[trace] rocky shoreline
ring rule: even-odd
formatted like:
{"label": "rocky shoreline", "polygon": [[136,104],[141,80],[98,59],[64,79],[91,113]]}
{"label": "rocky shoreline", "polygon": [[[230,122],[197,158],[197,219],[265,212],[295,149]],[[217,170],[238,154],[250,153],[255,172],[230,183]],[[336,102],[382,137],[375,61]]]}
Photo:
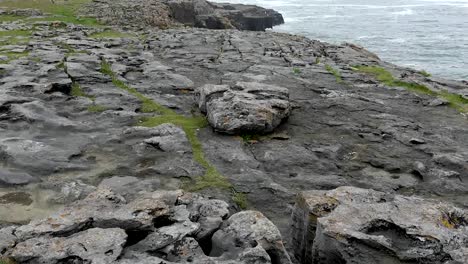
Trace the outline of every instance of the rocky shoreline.
{"label": "rocky shoreline", "polygon": [[[116,26],[110,27],[86,17],[73,17],[33,9],[6,9],[0,12],[0,252],[5,263],[94,263],[377,263],[380,258],[392,263],[464,263],[468,261],[467,237],[468,173],[468,83],[446,80],[381,61],[375,54],[353,44],[334,45],[292,35],[261,31],[284,21],[276,12],[248,6],[213,4],[203,1],[118,1],[96,0],[79,9],[87,15],[94,13],[97,19]],[[259,30],[242,31],[227,28]]]}

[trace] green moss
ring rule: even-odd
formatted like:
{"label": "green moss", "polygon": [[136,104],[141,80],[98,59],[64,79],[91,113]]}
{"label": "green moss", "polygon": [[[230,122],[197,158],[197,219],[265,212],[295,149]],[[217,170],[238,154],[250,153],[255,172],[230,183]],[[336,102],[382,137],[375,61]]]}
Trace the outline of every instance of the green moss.
{"label": "green moss", "polygon": [[239,192],[233,191],[233,193],[232,198],[235,203],[243,210],[247,209],[248,207],[248,200],[246,194]]}
{"label": "green moss", "polygon": [[16,264],[17,262],[11,258],[7,257],[0,257],[0,264]]}
{"label": "green moss", "polygon": [[315,61],[316,64],[320,64],[320,62],[321,62],[319,57],[317,57]]}
{"label": "green moss", "polygon": [[101,65],[101,73],[102,73],[111,77],[114,79],[115,77],[115,75],[113,71],[112,72],[112,68],[111,64],[104,60],[102,60]]}
{"label": "green moss", "polygon": [[24,37],[28,37],[32,35],[32,31],[28,30],[9,30],[5,31],[0,31],[0,37],[19,37],[23,36]]}
{"label": "green moss", "polygon": [[40,57],[33,57],[32,56],[31,61],[38,63],[42,61]]}
{"label": "green moss", "polygon": [[59,69],[64,69],[65,71],[66,68],[65,63],[66,62],[62,61],[56,65],[56,68]]}
{"label": "green moss", "polygon": [[107,110],[107,108],[103,106],[94,104],[95,105],[92,105],[87,108],[88,112],[94,113],[98,113],[103,112]]}
{"label": "green moss", "polygon": [[21,58],[26,57],[30,54],[29,53],[28,51],[22,52],[12,52],[8,51],[4,52],[5,51],[0,51],[0,56],[5,56],[8,58],[5,60],[0,60],[0,64],[7,64],[14,60],[20,59]]}
{"label": "green moss", "polygon": [[357,71],[374,75],[379,81],[384,83],[390,86],[395,86],[394,83],[395,79],[393,78],[392,74],[383,68],[375,66],[356,66],[352,68]]}
{"label": "green moss", "polygon": [[301,74],[302,71],[298,68],[293,68],[293,73],[297,75],[300,74]]}
{"label": "green moss", "polygon": [[392,74],[383,68],[376,66],[356,66],[352,68],[357,71],[370,74],[376,76],[377,80],[383,83],[388,86],[395,87],[402,87],[408,90],[418,93],[442,98],[448,101],[451,106],[460,111],[466,113],[468,112],[468,100],[460,95],[450,93],[447,91],[438,92],[430,90],[427,86],[419,84],[406,82],[399,80],[395,79]]}
{"label": "green moss", "polygon": [[10,15],[9,15],[3,14],[5,15],[0,15],[0,22],[10,22],[17,21],[21,20],[25,18],[24,16]]}
{"label": "green moss", "polygon": [[260,135],[254,134],[243,134],[239,135],[245,143],[252,143],[252,142],[260,140]]}
{"label": "green moss", "polygon": [[29,42],[30,40],[30,36],[32,35],[32,31],[28,30],[9,30],[7,31],[0,31],[0,46],[11,45],[24,44]]}
{"label": "green moss", "polygon": [[418,72],[420,73],[420,74],[426,77],[431,77],[432,75],[424,70],[422,70]]}
{"label": "green moss", "polygon": [[208,188],[214,188],[227,189],[232,187],[228,181],[206,158],[204,154],[202,145],[197,136],[197,131],[201,128],[206,127],[208,124],[206,118],[202,116],[195,116],[189,117],[178,114],[173,110],[156,103],[152,99],[145,96],[139,92],[134,88],[129,86],[121,80],[118,77],[112,70],[111,65],[103,59],[101,66],[101,72],[111,78],[114,85],[130,93],[142,101],[141,111],[148,113],[157,113],[158,115],[150,117],[145,117],[140,120],[138,125],[148,127],[154,127],[166,123],[170,123],[180,127],[183,129],[192,148],[193,156],[194,160],[202,166],[205,170],[205,174],[198,177],[197,178],[194,184],[190,183],[185,186],[189,191],[196,191]]}
{"label": "green moss", "polygon": [[91,38],[103,39],[106,38],[135,38],[136,36],[132,34],[113,30],[105,30],[105,31],[94,33],[88,36]]}
{"label": "green moss", "polygon": [[333,66],[327,65],[325,65],[326,70],[334,76],[335,76],[335,78],[338,83],[342,83],[343,82],[340,72],[332,67]]}
{"label": "green moss", "polygon": [[448,101],[450,106],[451,106],[464,113],[468,113],[468,99],[465,98],[460,95],[456,94],[449,93],[448,91],[443,91],[439,93],[439,95],[440,97]]}
{"label": "green moss", "polygon": [[383,68],[376,66],[356,66],[352,68],[358,71],[366,73],[376,76],[377,80],[383,83],[388,86],[395,87],[402,87],[415,92],[434,96],[438,94],[425,86],[419,84],[406,82],[395,79],[391,73]]}
{"label": "green moss", "polygon": [[101,26],[95,18],[83,17],[78,17],[77,14],[78,9],[84,4],[91,2],[91,0],[71,0],[63,1],[57,0],[53,2],[49,0],[5,0],[0,3],[0,7],[3,7],[9,9],[20,9],[31,8],[40,10],[53,15],[45,17],[31,18],[27,21],[60,21],[64,22],[89,26]]}
{"label": "green moss", "polygon": [[77,82],[73,82],[71,91],[71,95],[77,97],[85,97],[90,99],[94,101],[95,100],[94,96],[89,95],[84,92],[81,87]]}

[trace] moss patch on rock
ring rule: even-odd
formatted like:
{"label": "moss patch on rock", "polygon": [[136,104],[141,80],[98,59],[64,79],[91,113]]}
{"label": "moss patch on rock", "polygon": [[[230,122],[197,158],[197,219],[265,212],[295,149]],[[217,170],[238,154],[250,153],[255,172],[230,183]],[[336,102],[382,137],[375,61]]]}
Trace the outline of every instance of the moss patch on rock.
{"label": "moss patch on rock", "polygon": [[145,113],[155,113],[158,115],[140,118],[138,125],[148,127],[154,127],[162,124],[171,123],[182,128],[186,134],[187,138],[191,145],[194,160],[202,166],[205,170],[205,174],[198,177],[194,184],[188,184],[184,187],[191,191],[197,191],[209,188],[213,188],[228,189],[233,187],[228,180],[209,162],[204,153],[202,144],[198,138],[197,133],[199,129],[206,127],[208,123],[205,117],[201,116],[193,116],[189,117],[178,114],[173,110],[159,104],[139,92],[134,88],[129,86],[116,75],[112,70],[111,64],[103,60],[101,66],[101,72],[107,76],[111,77],[112,81],[115,86],[124,90],[141,100],[141,110]]}
{"label": "moss patch on rock", "polygon": [[416,93],[428,95],[438,97],[448,101],[449,105],[454,108],[464,113],[468,113],[468,100],[460,95],[444,91],[439,92],[431,90],[426,86],[421,84],[414,83],[402,81],[395,78],[390,72],[385,69],[381,67],[375,66],[354,66],[352,69],[375,76],[377,80],[383,83],[388,86],[393,87],[402,87],[408,90]]}
{"label": "moss patch on rock", "polygon": [[340,72],[336,69],[335,69],[331,66],[327,64],[326,66],[325,64],[325,70],[326,68],[327,72],[331,73],[335,78],[338,83],[343,83],[343,82]]}

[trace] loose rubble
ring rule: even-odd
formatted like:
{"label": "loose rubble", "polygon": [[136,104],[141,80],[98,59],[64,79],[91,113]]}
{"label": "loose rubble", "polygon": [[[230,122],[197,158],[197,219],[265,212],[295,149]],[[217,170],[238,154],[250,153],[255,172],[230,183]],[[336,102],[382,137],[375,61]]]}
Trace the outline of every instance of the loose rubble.
{"label": "loose rubble", "polygon": [[259,212],[253,211],[246,211],[231,215],[226,202],[180,191],[159,191],[143,194],[135,200],[127,202],[124,198],[108,189],[99,189],[82,200],[68,206],[45,219],[36,220],[27,225],[0,229],[0,248],[2,255],[7,256],[17,263],[144,263],[180,263],[200,263],[227,264],[242,263],[246,264],[263,263],[292,263],[283,245],[281,236],[276,226]]}

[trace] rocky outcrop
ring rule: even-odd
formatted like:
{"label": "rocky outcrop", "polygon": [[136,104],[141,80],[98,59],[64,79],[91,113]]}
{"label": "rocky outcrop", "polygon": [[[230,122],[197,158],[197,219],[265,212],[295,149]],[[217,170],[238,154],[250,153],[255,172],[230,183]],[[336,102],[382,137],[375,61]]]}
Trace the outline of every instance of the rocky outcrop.
{"label": "rocky outcrop", "polygon": [[451,204],[412,196],[392,195],[371,190],[352,187],[341,187],[331,191],[307,191],[298,195],[292,218],[292,247],[297,258],[302,263],[318,263],[322,264],[351,263],[359,264],[364,263],[468,263],[468,247],[466,243],[468,236],[468,211],[456,207]]}
{"label": "rocky outcrop", "polygon": [[242,30],[263,31],[268,28],[285,23],[281,14],[273,10],[251,5],[227,4],[221,4],[213,3],[203,0],[104,0],[95,0],[86,8],[86,13],[96,17],[100,20],[108,24],[135,27],[146,27],[150,26],[163,28],[181,25],[204,28],[215,29],[230,29],[234,28]]}
{"label": "rocky outcrop", "polygon": [[206,113],[210,124],[216,131],[231,134],[253,133],[251,134],[272,132],[278,125],[290,115],[291,107],[289,100],[289,91],[285,88],[253,82],[239,82],[231,87],[224,85],[206,85],[198,89],[200,111]]}
{"label": "rocky outcrop", "polygon": [[245,264],[274,263],[287,264],[291,262],[286,252],[278,228],[259,212],[246,211],[229,216],[228,204],[220,200],[208,199],[196,194],[186,193],[179,191],[160,191],[142,194],[137,199],[129,201],[107,189],[98,189],[83,200],[66,207],[45,219],[34,221],[27,225],[0,229],[0,248],[1,256],[12,259],[17,263],[123,263],[203,263],[222,264],[241,263]]}
{"label": "rocky outcrop", "polygon": [[[97,188],[110,188],[130,202],[141,197],[141,193],[184,188],[196,190],[231,203],[235,207],[254,208],[270,219],[287,239],[290,232],[288,221],[296,193],[301,190],[332,189],[342,186],[357,186],[391,193],[416,194],[421,197],[437,197],[442,203],[453,202],[461,207],[468,206],[468,125],[466,113],[435,93],[435,91],[446,91],[461,102],[468,89],[466,83],[427,77],[413,70],[386,63],[374,55],[355,45],[334,45],[286,34],[229,30],[212,30],[188,28],[119,32],[120,29],[41,21],[36,18],[0,23],[0,31],[19,30],[23,33],[33,32],[29,37],[0,37],[0,42],[5,43],[0,51],[0,151],[0,226],[22,223],[45,217],[65,205],[84,198]],[[238,82],[287,88],[289,96],[290,115],[270,133],[238,136],[214,131],[202,113],[195,98],[199,88],[208,85],[224,85],[232,91]],[[355,66],[371,66],[390,73],[396,79],[392,86],[380,81],[373,74],[360,71]],[[418,92],[394,85],[404,83],[419,84],[434,92]],[[136,251],[127,255],[127,259],[149,259],[146,252]],[[199,238],[191,236],[183,245],[190,247]],[[219,218],[207,217],[206,223],[220,222]],[[250,251],[261,256],[268,249]],[[264,95],[246,93],[249,99]],[[202,233],[212,233],[209,223]],[[237,237],[227,230],[226,236]]]}

